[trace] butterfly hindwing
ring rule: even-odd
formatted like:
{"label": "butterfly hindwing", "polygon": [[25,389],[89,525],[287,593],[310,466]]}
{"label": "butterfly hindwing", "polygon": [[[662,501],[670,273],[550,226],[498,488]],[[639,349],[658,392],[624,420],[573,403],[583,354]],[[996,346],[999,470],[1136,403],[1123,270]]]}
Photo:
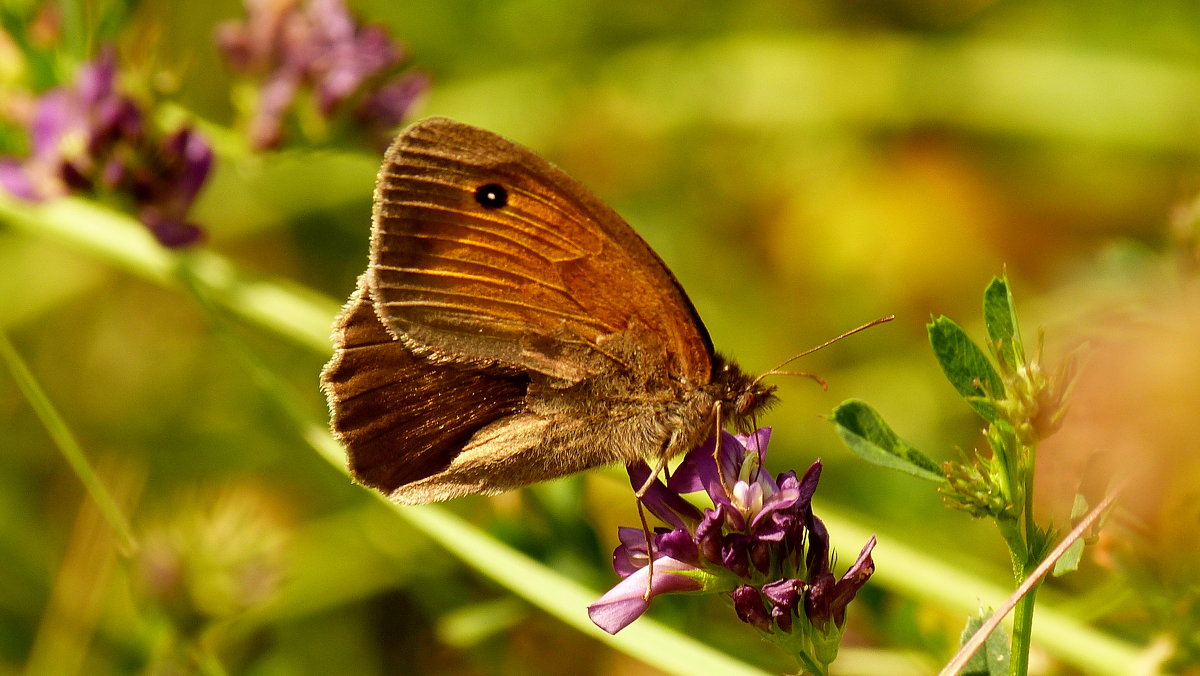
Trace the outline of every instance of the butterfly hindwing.
{"label": "butterfly hindwing", "polygon": [[454,365],[431,365],[412,355],[403,344],[390,335],[376,315],[363,277],[334,328],[335,355],[322,372],[322,386],[330,402],[333,432],[348,450],[351,472],[361,482],[388,493],[405,484],[436,474],[450,465],[454,457],[480,428],[523,410],[528,379],[523,376],[492,371],[468,371]]}

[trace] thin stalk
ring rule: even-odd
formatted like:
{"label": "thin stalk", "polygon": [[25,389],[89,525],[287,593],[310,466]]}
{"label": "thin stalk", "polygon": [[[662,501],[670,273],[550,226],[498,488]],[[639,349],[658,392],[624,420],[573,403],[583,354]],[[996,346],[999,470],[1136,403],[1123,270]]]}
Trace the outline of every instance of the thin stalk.
{"label": "thin stalk", "polygon": [[191,647],[191,657],[198,672],[203,676],[228,676],[228,672],[219,658],[203,640],[199,640]]}
{"label": "thin stalk", "polygon": [[[1033,615],[1036,595],[1041,583],[1032,586],[1016,605],[1014,610],[1011,651],[1010,676],[1026,676],[1028,669],[1029,655],[1031,643]],[[1019,586],[1025,579],[1017,580]]]}
{"label": "thin stalk", "polygon": [[995,519],[999,531],[1009,548],[1012,567],[1013,576],[1017,584],[1020,584],[1029,556],[1025,538],[1018,520],[1000,517]]}
{"label": "thin stalk", "polygon": [[[1023,490],[1024,502],[1022,512],[1024,536],[1025,560],[1021,566],[1014,569],[1016,573],[1016,584],[1018,588],[1025,582],[1030,572],[1036,569],[1045,547],[1033,514],[1033,471],[1036,449],[1036,445],[1031,444],[1023,449],[1022,457],[1028,458],[1023,471]],[[1033,585],[1017,604],[1014,610],[1014,623],[1012,631],[1010,676],[1025,676],[1028,671],[1029,654],[1031,646],[1033,617],[1037,592],[1041,581]]]}
{"label": "thin stalk", "polygon": [[813,674],[817,676],[826,676],[827,672],[822,665],[818,664],[806,654],[800,653],[795,655],[802,668],[801,674]]}
{"label": "thin stalk", "polygon": [[111,493],[87,458],[74,435],[4,332],[0,330],[0,358],[7,363],[19,387],[65,459],[81,482],[116,535],[122,552],[128,555],[136,551],[138,545],[130,524]]}
{"label": "thin stalk", "polygon": [[1045,547],[1045,536],[1038,528],[1033,513],[1034,509],[1033,494],[1034,487],[1033,470],[1035,466],[1036,446],[1031,444],[1028,451],[1026,469],[1024,473],[1024,502],[1023,509],[1025,542],[1028,560],[1021,573],[1021,579],[1017,580],[1018,584],[1023,581],[1026,573],[1037,564],[1037,559],[1041,557]]}

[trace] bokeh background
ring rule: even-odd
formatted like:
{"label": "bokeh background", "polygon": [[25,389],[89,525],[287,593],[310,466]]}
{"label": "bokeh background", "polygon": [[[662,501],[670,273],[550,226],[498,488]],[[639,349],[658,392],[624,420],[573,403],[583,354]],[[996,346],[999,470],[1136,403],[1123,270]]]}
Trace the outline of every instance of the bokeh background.
{"label": "bokeh background", "polygon": [[[926,343],[925,322],[943,313],[979,333],[980,293],[993,276],[1007,270],[1029,342],[1045,327],[1049,365],[1082,344],[1084,367],[1067,427],[1043,448],[1042,514],[1063,516],[1090,454],[1103,451],[1117,474],[1147,470],[1115,544],[1101,538],[1077,575],[1051,583],[1041,598],[1152,658],[1167,653],[1200,622],[1196,598],[1197,446],[1193,432],[1200,317],[1195,291],[1200,153],[1200,7],[1186,0],[897,0],[727,1],[525,0],[421,2],[351,1],[358,18],[384,27],[431,82],[412,115],[445,115],[499,132],[550,158],[611,204],[652,244],[687,289],[720,349],[756,373],[867,320],[894,313],[897,320],[805,358],[799,366],[828,380],[828,392],[805,379],[780,379],[782,402],[763,422],[775,427],[771,464],[776,471],[826,463],[816,508],[878,535],[881,568],[891,542],[1007,587],[1008,557],[992,525],[946,509],[930,486],[855,459],[822,416],[850,396],[867,399],[907,438],[940,462],[977,446],[979,423],[942,377]],[[166,673],[189,663],[183,646],[199,635],[231,674],[650,674],[658,672],[535,609],[449,555],[312,452],[230,338],[256,356],[314,421],[326,416],[316,377],[328,354],[210,312],[179,287],[152,283],[46,233],[0,223],[0,326],[9,334],[134,523],[144,549],[133,562],[123,558],[83,490],[10,377],[0,377],[0,673]],[[235,79],[213,42],[217,24],[246,14],[240,2],[85,2],[40,39],[62,42],[62,64],[79,63],[110,37],[124,66],[123,83],[220,133],[213,174],[190,215],[241,273],[313,289],[332,315],[365,265],[376,150],[295,133],[280,151],[252,154],[239,135]],[[448,507],[494,536],[599,592],[615,581],[608,561],[618,525],[637,523],[622,471],[611,469],[495,498],[459,499]],[[844,673],[931,673],[953,652],[965,616],[928,595],[891,584],[881,570],[852,612]],[[651,615],[747,662],[778,672],[790,666],[715,598],[663,598]],[[1036,650],[1038,673],[1085,673],[1085,669]],[[8,16],[39,16],[36,3],[6,0]],[[20,65],[0,67],[9,88],[28,80]],[[125,7],[118,27],[95,25],[111,6]],[[18,152],[20,126],[6,126],[3,151]]]}

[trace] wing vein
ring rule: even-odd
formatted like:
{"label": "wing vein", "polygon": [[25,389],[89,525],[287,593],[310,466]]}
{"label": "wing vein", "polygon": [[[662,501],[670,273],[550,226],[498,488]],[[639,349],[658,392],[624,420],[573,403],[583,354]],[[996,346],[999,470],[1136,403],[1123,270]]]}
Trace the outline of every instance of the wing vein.
{"label": "wing vein", "polygon": [[392,344],[397,341],[389,335],[388,339],[376,342],[363,343],[352,345],[340,345],[339,347],[340,351],[346,352],[350,352],[363,349],[376,348]]}
{"label": "wing vein", "polygon": [[[476,302],[469,304],[461,304],[445,301],[438,301],[431,299],[392,300],[380,304],[386,307],[426,308],[448,310],[458,310],[472,316],[485,315],[497,320],[510,318],[486,310],[477,303],[482,299],[475,296],[437,290],[399,286],[387,288],[392,289],[423,292],[467,299]],[[592,317],[561,311],[521,302],[488,298],[488,302],[496,306],[508,306],[531,312],[574,321],[606,331],[615,331],[615,329]]]}
{"label": "wing vein", "polygon": [[[377,263],[375,267],[379,269],[406,274],[448,278],[458,280],[467,280],[506,289],[521,289],[520,285],[502,280],[497,278],[470,274],[447,269],[433,268],[422,268],[395,266],[386,265]],[[398,288],[389,284],[387,288]]]}
{"label": "wing vein", "polygon": [[[436,253],[427,253],[425,257],[447,262],[464,263],[479,268],[496,271],[501,274],[495,277],[479,276],[479,281],[497,279],[501,276],[506,275],[532,283],[537,286],[566,294],[566,287],[544,277],[540,277],[528,274],[516,267],[504,268],[488,263],[483,263],[467,258],[458,258],[450,256],[443,256]],[[386,265],[382,263],[376,263],[376,267],[384,270],[407,271],[418,273],[426,268],[405,268],[398,265]],[[474,279],[468,275],[463,275],[465,279]],[[519,288],[515,285],[505,285],[511,288]]]}

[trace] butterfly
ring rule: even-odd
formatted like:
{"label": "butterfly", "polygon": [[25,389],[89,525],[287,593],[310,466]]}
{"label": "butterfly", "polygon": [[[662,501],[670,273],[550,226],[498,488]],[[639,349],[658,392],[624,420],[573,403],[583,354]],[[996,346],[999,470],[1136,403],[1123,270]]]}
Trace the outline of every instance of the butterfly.
{"label": "butterfly", "polygon": [[655,466],[702,443],[727,422],[745,430],[754,416],[775,400],[774,390],[717,353],[691,301],[666,265],[619,215],[571,177],[531,151],[490,132],[445,118],[428,118],[406,128],[387,151],[375,185],[369,265],[333,327],[334,354],[321,374],[335,436],[345,446],[353,478],[403,504],[422,504],[472,494],[493,494],[606,464],[645,461]]}

